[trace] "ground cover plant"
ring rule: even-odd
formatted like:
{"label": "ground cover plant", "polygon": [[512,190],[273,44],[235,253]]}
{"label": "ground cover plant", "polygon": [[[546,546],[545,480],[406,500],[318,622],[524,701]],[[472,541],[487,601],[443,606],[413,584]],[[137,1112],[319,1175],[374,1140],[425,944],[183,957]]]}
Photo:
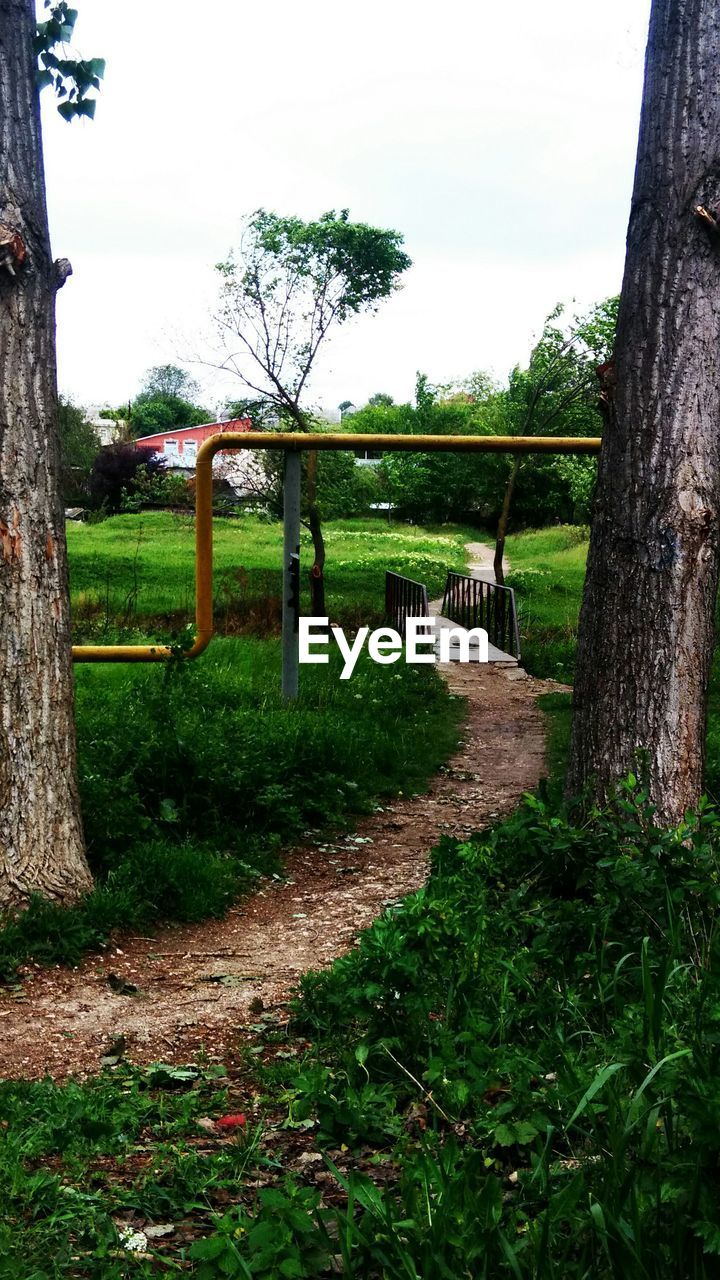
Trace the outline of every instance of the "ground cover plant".
{"label": "ground cover plant", "polygon": [[[69,1257],[78,1276],[159,1275],[174,1264],[206,1280],[227,1276],[496,1277],[712,1277],[718,1275],[718,943],[720,819],[708,806],[676,832],[658,831],[641,780],[633,776],[613,805],[587,816],[543,796],[530,798],[509,820],[464,842],[446,839],[434,852],[429,883],[365,931],[359,948],[322,973],[306,975],[291,1025],[277,1016],[258,1024],[229,1094],[208,1095],[202,1067],[173,1075],[165,1067],[139,1073],[121,1065],[90,1086],[2,1085],[0,1091],[10,1258],[22,1247],[37,1269],[6,1274],[56,1277]],[[235,1140],[197,1135],[197,1121],[246,1112]],[[146,1252],[131,1258],[131,1234],[144,1233]]]}
{"label": "ground cover plant", "polygon": [[578,622],[584,580],[588,541],[588,527],[575,525],[561,525],[514,534],[507,539],[507,553],[511,566],[506,583],[514,589],[521,633],[524,664],[538,677],[571,681],[574,667]]}

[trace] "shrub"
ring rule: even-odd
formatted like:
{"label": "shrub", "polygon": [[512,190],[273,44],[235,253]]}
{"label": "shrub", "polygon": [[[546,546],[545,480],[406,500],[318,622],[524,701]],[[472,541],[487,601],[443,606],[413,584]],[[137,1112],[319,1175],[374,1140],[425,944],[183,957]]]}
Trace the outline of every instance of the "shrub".
{"label": "shrub", "polygon": [[114,513],[121,510],[125,493],[133,492],[137,481],[145,482],[162,474],[165,463],[151,448],[139,448],[131,444],[120,443],[102,448],[95,459],[90,477],[89,487],[92,500],[99,506],[104,505],[109,512]]}

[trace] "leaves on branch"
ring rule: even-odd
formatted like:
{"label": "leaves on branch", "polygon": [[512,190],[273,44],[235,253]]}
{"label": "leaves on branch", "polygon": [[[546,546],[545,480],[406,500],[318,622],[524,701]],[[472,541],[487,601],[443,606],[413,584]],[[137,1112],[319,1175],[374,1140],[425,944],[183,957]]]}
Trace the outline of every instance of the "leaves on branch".
{"label": "leaves on branch", "polygon": [[64,51],[73,34],[78,11],[69,7],[66,0],[45,0],[45,7],[50,15],[46,21],[36,24],[35,51],[38,61],[37,82],[40,89],[52,86],[59,101],[58,110],[62,117],[69,121],[76,117],[94,117],[97,100],[87,95],[98,90],[105,71],[105,61],[99,58],[84,60],[57,54],[56,49]]}
{"label": "leaves on branch", "polygon": [[310,222],[258,209],[247,219],[239,251],[217,266],[222,282],[219,307],[215,317],[223,351],[221,366],[237,374],[247,387],[304,429],[307,424],[300,406],[319,349],[329,332],[356,314],[373,311],[399,287],[399,277],[411,265],[398,232],[350,222],[348,210],[331,211]]}

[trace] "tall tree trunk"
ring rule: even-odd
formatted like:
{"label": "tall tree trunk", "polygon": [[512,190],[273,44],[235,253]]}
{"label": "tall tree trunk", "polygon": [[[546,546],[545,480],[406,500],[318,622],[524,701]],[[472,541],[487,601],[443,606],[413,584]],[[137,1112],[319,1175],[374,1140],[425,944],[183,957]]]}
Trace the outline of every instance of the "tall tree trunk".
{"label": "tall tree trunk", "polygon": [[504,577],[503,562],[505,542],[512,499],[517,476],[521,463],[521,456],[516,454],[513,459],[512,467],[507,480],[497,531],[493,567],[496,582],[503,585],[505,581]]}
{"label": "tall tree trunk", "polygon": [[0,266],[0,908],[22,903],[32,891],[67,902],[92,886],[85,857],[76,780],[68,587],[63,513],[58,490],[59,464],[54,318],[56,278],[50,254],[33,43],[35,16],[33,0],[0,0],[0,222],[22,237],[28,257],[15,276]]}
{"label": "tall tree trunk", "polygon": [[674,823],[698,800],[702,785],[707,692],[712,651],[718,567],[718,522],[720,503],[720,240],[694,211],[700,205],[716,212],[720,196],[720,5],[718,0],[653,0],[637,161],[619,318],[613,386],[607,387],[609,404],[601,454],[581,622],[568,790],[575,793],[588,784],[599,798],[634,764],[637,749],[648,750],[651,793],[662,821]]}
{"label": "tall tree trunk", "polygon": [[326,617],[325,604],[325,585],[324,581],[325,547],[320,514],[317,504],[317,478],[318,456],[317,450],[308,453],[307,478],[308,522],[313,543],[314,561],[310,571],[310,584],[312,617]]}

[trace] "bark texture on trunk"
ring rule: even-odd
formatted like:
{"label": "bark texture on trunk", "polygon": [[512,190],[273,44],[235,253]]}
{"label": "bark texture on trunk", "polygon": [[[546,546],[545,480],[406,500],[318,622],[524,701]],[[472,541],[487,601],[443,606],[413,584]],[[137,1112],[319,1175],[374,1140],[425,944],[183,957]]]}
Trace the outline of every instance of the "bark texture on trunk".
{"label": "bark texture on trunk", "polygon": [[55,352],[55,275],[50,253],[33,48],[35,17],[33,0],[0,0],[0,222],[20,234],[27,248],[27,259],[15,277],[0,266],[0,909],[21,903],[33,892],[68,902],[92,886],[85,856],[76,780],[69,608],[63,511],[58,490],[59,462]]}
{"label": "bark texture on trunk", "polygon": [[568,791],[577,793],[587,784],[600,799],[634,765],[637,749],[648,750],[651,793],[663,821],[674,824],[698,799],[702,787],[707,692],[712,651],[718,568],[718,519],[720,512],[720,242],[694,213],[698,205],[716,211],[720,202],[720,13],[719,0],[653,0],[640,131],[616,349],[599,470],[581,620]]}

